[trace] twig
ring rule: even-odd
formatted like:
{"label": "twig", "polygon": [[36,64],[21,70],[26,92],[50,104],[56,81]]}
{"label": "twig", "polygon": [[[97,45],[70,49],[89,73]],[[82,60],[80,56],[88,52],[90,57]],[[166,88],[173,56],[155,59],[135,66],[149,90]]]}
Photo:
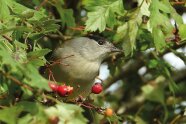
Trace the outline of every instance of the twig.
{"label": "twig", "polygon": [[172,5],[184,5],[186,2],[182,1],[181,2],[177,1],[175,2],[171,2]]}
{"label": "twig", "polygon": [[62,35],[52,34],[47,34],[46,36],[50,37],[48,38],[56,39],[65,40],[65,37],[61,36]]}
{"label": "twig", "polygon": [[[50,61],[50,63],[45,65],[45,69],[46,69],[46,71],[48,72],[48,78],[50,82],[51,76],[53,81],[56,82],[55,78],[54,77],[53,73],[50,68],[53,66],[58,65],[58,64],[64,65],[64,66],[70,66],[68,64],[62,63],[62,61],[63,59],[66,59],[75,55],[70,55],[60,59],[58,59],[54,61]],[[50,64],[51,63],[51,64]]]}
{"label": "twig", "polygon": [[55,65],[60,64],[67,66],[69,66],[69,65],[61,62],[61,60],[66,59],[75,55],[70,55],[63,58],[59,59],[58,59],[54,61],[49,61],[53,64],[47,64],[46,67],[49,68]]}
{"label": "twig", "polygon": [[60,101],[52,97],[45,94],[44,93],[44,97],[53,101],[56,103],[59,103],[57,104],[62,103]]}
{"label": "twig", "polygon": [[180,114],[175,117],[173,119],[170,123],[171,124],[177,124],[177,122],[183,118],[183,115]]}
{"label": "twig", "polygon": [[83,26],[80,26],[76,27],[69,27],[69,29],[76,30],[80,31],[85,30],[85,27]]}
{"label": "twig", "polygon": [[44,4],[47,4],[45,3],[49,1],[47,0],[43,0],[43,1],[40,5],[35,8],[35,10],[39,11],[42,6],[44,6]]}
{"label": "twig", "polygon": [[33,89],[29,86],[25,84],[24,84],[18,80],[14,77],[4,72],[0,71],[4,76],[11,80],[16,84],[25,88],[31,91],[33,91]]}
{"label": "twig", "polygon": [[103,114],[103,111],[106,110],[102,108],[94,105],[85,101],[83,102],[78,102],[75,104],[79,104],[79,105],[84,107],[90,109],[94,110],[100,114]]}
{"label": "twig", "polygon": [[10,42],[13,42],[13,40],[9,37],[5,35],[3,35],[1,36]]}
{"label": "twig", "polygon": [[162,124],[159,120],[155,118],[153,121],[157,124]]}

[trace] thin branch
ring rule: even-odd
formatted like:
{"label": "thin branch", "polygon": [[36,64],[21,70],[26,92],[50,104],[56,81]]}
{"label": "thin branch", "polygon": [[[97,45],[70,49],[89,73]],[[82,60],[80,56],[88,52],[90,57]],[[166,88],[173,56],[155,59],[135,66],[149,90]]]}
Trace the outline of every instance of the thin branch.
{"label": "thin branch", "polygon": [[180,114],[175,117],[173,119],[170,123],[171,124],[178,124],[176,123],[184,117],[184,116]]}
{"label": "thin branch", "polygon": [[35,8],[35,10],[39,11],[41,7],[45,5],[48,1],[49,0],[43,0],[43,1],[40,5]]}
{"label": "thin branch", "polygon": [[61,34],[57,35],[59,34],[47,34],[46,36],[53,39],[58,39],[64,41],[72,38],[70,37],[72,36],[65,36]]}
{"label": "thin branch", "polygon": [[51,100],[56,103],[60,104],[61,102],[53,97],[52,97],[48,95],[44,94],[44,97],[50,100]]}
{"label": "thin branch", "polygon": [[31,91],[33,91],[33,89],[29,86],[19,81],[19,80],[12,76],[2,71],[0,71],[5,77],[11,80],[16,84],[25,88]]}
{"label": "thin branch", "polygon": [[9,37],[5,35],[3,35],[1,36],[10,42],[13,42],[13,40]]}
{"label": "thin branch", "polygon": [[184,5],[186,2],[182,1],[178,2],[180,1],[175,1],[177,2],[169,2],[173,5]]}

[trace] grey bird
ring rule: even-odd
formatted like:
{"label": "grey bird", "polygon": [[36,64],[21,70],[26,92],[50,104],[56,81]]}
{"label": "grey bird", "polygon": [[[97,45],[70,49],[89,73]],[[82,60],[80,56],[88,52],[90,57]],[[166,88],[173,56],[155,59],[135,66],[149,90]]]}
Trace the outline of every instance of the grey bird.
{"label": "grey bird", "polygon": [[55,61],[59,60],[61,64],[55,64],[57,65],[51,67],[52,72],[54,77],[57,82],[63,82],[75,88],[72,94],[68,96],[69,101],[70,100],[74,100],[79,97],[77,96],[87,97],[90,92],[91,92],[91,88],[94,83],[95,78],[99,75],[99,70],[101,63],[113,53],[120,52],[122,51],[114,46],[114,45],[103,38],[90,36],[92,37],[78,37],[67,41],[63,44],[54,50],[52,57],[53,60]]}

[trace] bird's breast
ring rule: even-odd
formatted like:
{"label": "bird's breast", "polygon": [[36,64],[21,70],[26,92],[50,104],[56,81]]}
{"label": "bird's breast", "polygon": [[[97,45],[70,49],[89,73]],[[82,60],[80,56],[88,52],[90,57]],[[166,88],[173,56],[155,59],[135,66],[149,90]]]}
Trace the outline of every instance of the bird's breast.
{"label": "bird's breast", "polygon": [[72,56],[74,57],[68,58],[67,59],[63,61],[67,66],[60,66],[61,69],[66,76],[73,81],[81,81],[85,82],[90,83],[90,81],[94,81],[95,77],[97,76],[99,71],[100,63],[96,62],[86,61],[88,60],[82,60],[84,59],[77,56]]}

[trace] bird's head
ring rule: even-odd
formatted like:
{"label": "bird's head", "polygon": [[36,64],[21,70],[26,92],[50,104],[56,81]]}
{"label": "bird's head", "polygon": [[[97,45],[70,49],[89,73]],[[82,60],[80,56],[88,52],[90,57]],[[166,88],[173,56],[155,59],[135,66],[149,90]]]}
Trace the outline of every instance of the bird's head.
{"label": "bird's head", "polygon": [[88,37],[81,37],[73,39],[72,45],[73,44],[74,51],[78,53],[85,59],[89,61],[96,61],[101,63],[105,58],[109,57],[112,53],[121,52],[121,50],[117,48],[111,43],[105,39],[101,37],[95,36],[92,36]]}

